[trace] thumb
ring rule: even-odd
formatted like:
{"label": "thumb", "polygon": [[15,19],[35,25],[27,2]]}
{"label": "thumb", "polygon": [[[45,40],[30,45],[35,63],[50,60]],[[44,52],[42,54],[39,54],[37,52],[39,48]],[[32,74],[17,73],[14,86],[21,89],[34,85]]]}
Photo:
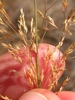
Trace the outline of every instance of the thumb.
{"label": "thumb", "polygon": [[20,100],[60,100],[60,98],[55,94],[45,89],[34,89],[22,95],[19,99]]}

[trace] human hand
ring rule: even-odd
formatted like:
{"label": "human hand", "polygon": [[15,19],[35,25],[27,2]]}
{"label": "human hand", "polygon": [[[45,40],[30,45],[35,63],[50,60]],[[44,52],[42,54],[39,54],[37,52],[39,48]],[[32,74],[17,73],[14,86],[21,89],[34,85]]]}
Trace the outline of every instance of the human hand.
{"label": "human hand", "polygon": [[[60,100],[55,94],[47,90],[37,89],[33,90],[34,88],[38,88],[37,85],[37,84],[30,85],[29,83],[30,82],[26,80],[30,77],[27,76],[26,78],[25,75],[24,70],[28,70],[26,69],[28,64],[29,68],[30,68],[30,64],[25,54],[26,53],[22,48],[21,51],[23,53],[17,54],[22,58],[23,62],[22,61],[23,66],[20,64],[13,58],[12,57],[9,53],[7,53],[4,55],[0,57],[0,81],[1,79],[0,84],[0,94],[2,94],[4,96],[8,96],[8,97],[13,99],[11,100],[18,100],[20,97],[20,100],[24,98],[26,100],[25,98],[26,98],[30,97],[31,100],[31,96],[31,95],[36,98],[39,98],[37,97],[38,93],[44,94],[42,95],[47,96],[43,98],[47,98],[49,100],[50,98],[56,98],[56,100]],[[49,48],[50,45],[50,50],[52,50],[55,48],[51,45],[45,44],[41,44],[39,48],[39,61],[41,70],[46,70],[44,74],[45,74],[46,77],[48,74],[49,72],[50,74],[51,68],[50,64],[49,66],[50,63],[51,65],[51,59],[50,59],[48,64],[47,65],[47,69],[43,69],[45,68],[44,62],[44,59],[46,55],[49,52],[47,52]],[[62,57],[62,53],[60,52],[58,51],[60,50],[55,50],[55,52],[53,54],[54,63],[58,65],[57,66],[58,68],[62,67],[64,68],[65,66],[64,61],[60,59]],[[48,86],[48,82],[50,82],[51,84],[52,80],[52,76],[50,76],[50,78],[49,76],[45,85],[44,84],[45,81],[44,80],[41,84],[41,88],[46,88]],[[35,52],[31,51],[29,52],[31,53],[29,53],[31,57],[32,59],[33,57],[33,63],[35,62],[36,54]],[[63,69],[60,73],[59,78],[63,72]],[[61,99],[62,95],[62,94],[60,93],[59,95]],[[32,79],[33,81],[34,82],[35,77]],[[31,75],[30,78],[32,78]],[[24,94],[25,92],[27,94]],[[22,96],[23,93],[24,95]],[[47,56],[49,56],[48,54]],[[43,64],[44,66],[42,66]],[[33,92],[33,96],[32,94]],[[36,97],[35,95],[36,93]],[[61,100],[63,100],[62,98]],[[59,62],[61,63],[58,63]],[[28,92],[29,91],[31,92]],[[27,95],[29,96],[26,96]],[[52,94],[52,97],[51,96]]]}

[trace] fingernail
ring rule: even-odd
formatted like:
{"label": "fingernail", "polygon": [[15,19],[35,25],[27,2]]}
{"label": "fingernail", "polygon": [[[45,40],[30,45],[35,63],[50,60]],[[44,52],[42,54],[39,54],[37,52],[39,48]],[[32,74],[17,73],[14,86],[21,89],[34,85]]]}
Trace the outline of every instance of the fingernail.
{"label": "fingernail", "polygon": [[37,92],[27,92],[29,93],[25,93],[25,94],[21,96],[19,100],[47,100],[47,98],[43,95]]}

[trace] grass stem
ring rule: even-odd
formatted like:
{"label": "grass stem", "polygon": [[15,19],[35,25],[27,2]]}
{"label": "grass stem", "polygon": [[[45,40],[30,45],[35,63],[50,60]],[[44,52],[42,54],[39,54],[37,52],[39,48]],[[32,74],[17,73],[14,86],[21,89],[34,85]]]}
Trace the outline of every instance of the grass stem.
{"label": "grass stem", "polygon": [[38,64],[39,63],[38,60],[38,38],[37,25],[37,0],[34,0],[34,23],[35,27],[36,39],[36,49],[37,53],[36,62],[36,66],[37,78],[37,82],[39,88],[40,86],[40,70]]}

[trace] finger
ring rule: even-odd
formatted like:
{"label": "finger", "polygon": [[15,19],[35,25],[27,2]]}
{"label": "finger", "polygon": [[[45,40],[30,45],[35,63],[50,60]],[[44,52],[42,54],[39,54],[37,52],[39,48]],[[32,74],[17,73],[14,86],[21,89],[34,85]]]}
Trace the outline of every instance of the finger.
{"label": "finger", "polygon": [[75,92],[66,91],[62,91],[57,93],[58,97],[62,100],[75,100]]}
{"label": "finger", "polygon": [[[19,53],[13,52],[14,53],[14,57],[13,57],[8,53],[7,53],[2,56],[0,56],[0,88],[1,86],[0,91],[0,93],[1,95],[6,96],[14,100],[18,100],[19,97],[24,93],[32,89],[37,88],[38,88],[37,85],[38,87],[37,80],[38,82],[37,77],[36,79],[38,73],[36,71],[36,52],[34,52],[31,48],[30,49],[28,45],[25,50],[24,46],[23,48],[22,46],[19,50],[16,51]],[[57,71],[54,72],[54,76],[53,75],[53,73],[51,69],[52,65],[54,66],[54,65],[58,67],[57,70],[59,71],[60,68],[65,68],[65,61],[61,59],[63,55],[58,49],[56,50],[54,46],[49,44],[40,43],[39,46],[38,51],[39,49],[38,58],[38,63],[40,74],[39,73],[40,79],[40,87],[43,88],[48,89],[46,88],[51,88],[53,87],[49,84],[53,84],[53,80],[51,80],[55,77],[54,81],[58,81],[56,80],[60,78],[60,77],[63,72],[63,71],[62,69],[60,73],[58,76]],[[17,59],[18,61],[14,60]],[[28,51],[28,52],[25,51],[29,50]],[[56,78],[55,76],[56,73]],[[52,87],[49,87],[50,86]]]}
{"label": "finger", "polygon": [[60,98],[55,94],[45,89],[34,89],[22,95],[19,100],[60,100]]}

